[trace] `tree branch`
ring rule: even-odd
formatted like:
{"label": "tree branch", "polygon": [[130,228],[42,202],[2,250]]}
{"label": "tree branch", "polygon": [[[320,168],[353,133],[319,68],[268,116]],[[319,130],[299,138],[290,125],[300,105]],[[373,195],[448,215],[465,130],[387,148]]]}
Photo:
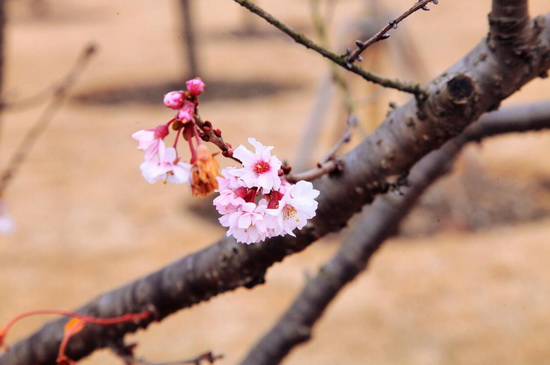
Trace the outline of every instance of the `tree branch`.
{"label": "tree branch", "polygon": [[390,37],[388,32],[392,29],[396,29],[399,23],[412,14],[420,9],[429,10],[426,5],[432,1],[436,5],[438,0],[421,0],[416,2],[413,6],[398,17],[394,19],[389,21],[388,24],[375,34],[366,41],[361,41],[359,40],[356,42],[357,48],[346,57],[346,62],[352,63],[357,60],[360,60],[360,56],[362,52],[375,43],[381,41]]}
{"label": "tree branch", "polygon": [[[155,320],[160,320],[180,309],[188,307],[222,293],[242,286],[251,287],[263,282],[266,269],[289,255],[300,251],[327,233],[341,229],[354,213],[373,200],[375,196],[388,190],[393,179],[408,173],[409,169],[425,155],[456,135],[486,112],[495,109],[504,98],[550,68],[550,28],[541,21],[530,23],[531,38],[528,56],[513,64],[500,63],[498,54],[489,49],[484,40],[460,61],[427,85],[428,95],[423,101],[412,99],[405,105],[394,110],[373,134],[342,158],[342,169],[338,174],[325,175],[314,182],[315,187],[321,191],[317,216],[294,238],[289,236],[272,238],[262,243],[248,246],[240,244],[229,238],[223,238],[209,247],[188,256],[163,269],[97,298],[77,310],[81,313],[101,317],[112,317],[127,313],[136,313],[148,310],[156,314]],[[0,358],[0,365],[25,364],[54,364],[66,320],[57,320],[49,323],[30,337],[17,343]],[[66,354],[73,359],[80,359],[137,329],[139,325],[121,324],[108,327],[88,326],[71,338]],[[550,14],[545,16],[546,24],[550,24]],[[139,326],[146,327],[151,321],[145,321]],[[510,80],[510,74],[520,75]]]}
{"label": "tree branch", "polygon": [[292,28],[279,20],[261,8],[247,0],[233,0],[247,9],[256,14],[286,34],[290,36],[293,40],[307,48],[311,49],[340,66],[360,76],[366,80],[380,85],[386,87],[417,95],[424,94],[423,90],[419,84],[386,78],[373,72],[368,71],[358,66],[347,61],[345,56],[341,56],[336,54],[317,44],[308,38],[292,29]]}
{"label": "tree branch", "polygon": [[410,211],[422,193],[437,179],[449,171],[448,167],[467,143],[480,140],[487,137],[505,133],[531,131],[545,128],[550,130],[550,101],[546,103],[505,109],[485,116],[478,122],[467,128],[465,132],[447,143],[441,149],[432,152],[421,160],[411,171],[408,180],[409,187],[400,188],[401,195],[390,193],[376,198],[374,202],[363,214],[362,219],[335,255],[320,268],[316,276],[309,280],[304,288],[278,322],[261,339],[251,350],[241,363],[243,365],[265,365],[278,363],[296,346],[310,339],[313,327],[339,292],[360,273],[365,270],[370,259],[383,242],[393,234],[402,220]]}

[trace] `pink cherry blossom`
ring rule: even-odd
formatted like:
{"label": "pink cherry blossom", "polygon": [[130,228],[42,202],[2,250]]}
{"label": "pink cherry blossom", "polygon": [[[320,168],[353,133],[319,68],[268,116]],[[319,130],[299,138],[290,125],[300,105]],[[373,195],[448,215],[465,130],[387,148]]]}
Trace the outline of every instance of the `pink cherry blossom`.
{"label": "pink cherry blossom", "polygon": [[246,203],[244,199],[236,194],[234,190],[228,189],[224,189],[220,191],[220,195],[214,199],[213,203],[216,209],[219,213],[223,215],[233,213],[237,211],[240,207]]}
{"label": "pink cherry blossom", "polygon": [[245,187],[244,183],[239,178],[236,173],[238,169],[233,166],[224,168],[221,172],[221,176],[218,177],[219,189],[221,191],[224,189],[236,189],[240,187]]}
{"label": "pink cherry blossom", "polygon": [[168,107],[172,109],[178,110],[179,109],[183,106],[185,98],[185,94],[184,92],[180,90],[181,91],[172,91],[168,93],[164,96],[164,104]]}
{"label": "pink cherry blossom", "polygon": [[139,143],[137,148],[145,151],[145,161],[151,160],[157,154],[162,156],[165,150],[165,146],[163,140],[169,133],[168,126],[164,124],[160,125],[153,129],[147,129],[138,131],[132,134],[132,138],[136,139]]}
{"label": "pink cherry blossom", "polygon": [[195,107],[193,103],[187,100],[183,103],[183,104],[177,115],[177,119],[183,121],[188,121],[192,120],[195,112]]}
{"label": "pink cherry blossom", "polygon": [[223,227],[228,227],[227,235],[235,237],[237,241],[249,244],[262,241],[267,238],[287,234],[294,235],[293,231],[297,228],[301,229],[307,224],[307,220],[315,216],[318,204],[315,200],[319,193],[310,182],[300,181],[296,184],[292,184],[278,174],[282,163],[275,156],[271,156],[272,147],[266,146],[258,142],[253,137],[248,140],[256,149],[254,153],[250,151],[243,146],[239,146],[232,155],[242,162],[243,168],[229,167],[221,171],[222,176],[218,177],[218,183],[220,195],[214,201],[215,207],[222,216],[219,220]]}
{"label": "pink cherry blossom", "polygon": [[263,241],[266,237],[266,227],[263,221],[266,206],[265,202],[257,205],[251,202],[249,202],[242,205],[238,211],[221,216],[219,219],[220,224],[225,227],[228,227],[227,236],[232,236],[239,242],[249,244]]}
{"label": "pink cherry blossom", "polygon": [[167,182],[178,184],[183,183],[190,184],[191,174],[191,164],[178,161],[176,150],[172,147],[166,148],[163,156],[157,155],[150,160],[143,162],[140,167],[142,174],[146,181],[152,184],[159,180],[163,180]]}
{"label": "pink cherry blossom", "polygon": [[189,92],[194,95],[199,95],[204,91],[205,87],[205,83],[199,78],[195,78],[186,82],[186,87]]}
{"label": "pink cherry blossom", "polygon": [[290,187],[279,202],[278,209],[268,209],[267,214],[274,218],[266,219],[273,230],[279,234],[285,233],[294,236],[293,230],[297,228],[300,229],[306,225],[307,221],[315,216],[318,204],[314,199],[319,195],[319,191],[313,188],[313,186],[310,182],[300,181]]}
{"label": "pink cherry blossom", "polygon": [[236,170],[234,173],[243,181],[245,186],[262,188],[265,195],[273,189],[276,190],[281,186],[281,179],[279,175],[279,170],[281,167],[281,161],[276,157],[271,155],[272,146],[265,146],[252,137],[247,140],[255,147],[255,153],[251,152],[245,147],[241,145],[234,151],[233,156],[241,161],[244,168]]}

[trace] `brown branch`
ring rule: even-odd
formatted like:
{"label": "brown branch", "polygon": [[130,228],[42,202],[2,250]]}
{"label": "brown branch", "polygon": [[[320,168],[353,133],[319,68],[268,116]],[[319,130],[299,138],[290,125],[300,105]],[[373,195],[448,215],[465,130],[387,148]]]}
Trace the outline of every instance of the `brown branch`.
{"label": "brown branch", "polygon": [[234,1],[262,18],[291,37],[294,40],[307,48],[311,49],[340,66],[360,76],[364,79],[382,86],[417,95],[424,95],[424,91],[419,84],[386,78],[375,73],[366,70],[354,64],[347,62],[344,56],[338,55],[317,44],[308,38],[292,29],[292,28],[279,20],[261,8],[247,0],[234,0]]}
{"label": "brown branch", "polygon": [[531,34],[529,27],[528,0],[493,0],[491,12],[488,17],[490,26],[489,39],[488,41],[491,47],[498,51],[503,51],[520,57],[523,52],[524,47],[528,46],[528,42]]}
{"label": "brown branch", "polygon": [[542,129],[550,129],[550,101],[546,103],[505,109],[501,111],[489,114],[478,122],[467,128],[465,132],[447,143],[440,149],[432,152],[421,160],[411,171],[407,181],[409,187],[401,187],[400,194],[390,193],[376,198],[374,202],[364,213],[354,230],[335,255],[320,268],[316,276],[310,279],[289,308],[278,321],[260,340],[251,350],[240,364],[245,365],[265,365],[278,363],[296,346],[309,340],[311,336],[313,326],[320,318],[328,306],[344,287],[366,268],[371,257],[385,240],[393,235],[402,219],[408,214],[422,193],[437,179],[449,171],[448,167],[467,143],[491,136],[505,133],[530,131]]}
{"label": "brown branch", "polygon": [[333,159],[326,162],[320,164],[314,169],[298,173],[293,173],[285,177],[287,181],[291,183],[295,183],[301,180],[312,181],[321,177],[324,175],[327,175],[337,171],[341,166],[341,162],[336,159]]}
{"label": "brown branch", "polygon": [[211,142],[218,147],[221,151],[224,157],[230,158],[239,163],[242,162],[236,158],[232,154],[232,145],[224,141],[221,130],[213,128],[212,123],[208,121],[203,121],[197,112],[196,116],[194,120],[195,123],[202,133],[201,138],[205,141]]}
{"label": "brown branch", "polygon": [[[263,282],[267,269],[287,256],[300,251],[327,233],[341,229],[354,213],[373,200],[376,195],[388,190],[396,176],[403,176],[421,158],[455,136],[486,112],[495,109],[504,98],[550,68],[550,27],[538,23],[531,26],[533,34],[529,42],[537,46],[522,61],[514,64],[500,63],[498,57],[483,41],[461,60],[427,85],[429,96],[420,104],[415,98],[393,111],[374,133],[342,158],[342,172],[331,176],[325,175],[314,182],[314,186],[321,191],[317,216],[293,237],[276,237],[254,245],[243,245],[225,237],[208,247],[181,259],[165,268],[99,297],[81,307],[78,312],[98,317],[107,317],[149,310],[155,314],[158,321],[177,311],[239,287],[252,287]],[[36,333],[14,345],[0,359],[0,365],[17,364],[54,364],[61,338],[65,321],[59,320],[48,323]],[[72,359],[80,359],[139,328],[137,325],[121,324],[107,329],[95,326],[87,326],[72,338],[66,354]],[[550,24],[550,13],[545,18],[546,24]],[[521,76],[508,80],[510,74]],[[150,323],[146,321],[140,326],[145,327]],[[494,84],[498,80],[500,88]]]}
{"label": "brown branch", "polygon": [[325,155],[318,164],[316,168],[298,173],[292,173],[286,176],[285,175],[286,180],[292,183],[302,180],[311,181],[320,177],[326,174],[335,173],[341,167],[336,155],[345,143],[350,143],[353,128],[357,126],[357,116],[351,114],[347,119],[347,123],[346,128],[339,139],[335,144]]}
{"label": "brown branch", "polygon": [[390,37],[388,32],[392,29],[396,29],[399,23],[400,23],[406,18],[420,9],[427,10],[427,5],[431,2],[437,4],[438,0],[422,0],[416,2],[413,6],[398,17],[394,19],[389,21],[388,24],[366,41],[356,41],[357,48],[348,55],[347,55],[345,60],[349,63],[353,63],[357,60],[361,61],[360,56],[362,52],[375,43],[386,39]]}

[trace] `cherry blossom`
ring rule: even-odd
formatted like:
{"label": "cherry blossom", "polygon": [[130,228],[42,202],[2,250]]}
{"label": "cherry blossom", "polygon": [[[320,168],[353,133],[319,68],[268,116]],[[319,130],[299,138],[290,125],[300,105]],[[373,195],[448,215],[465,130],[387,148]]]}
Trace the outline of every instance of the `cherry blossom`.
{"label": "cherry blossom", "polygon": [[244,199],[236,194],[233,190],[229,189],[225,189],[220,191],[220,195],[215,198],[213,202],[216,209],[220,214],[224,215],[236,212],[240,207],[246,203]]}
{"label": "cherry blossom", "polygon": [[138,149],[145,151],[145,161],[151,160],[157,154],[161,156],[161,159],[164,153],[165,147],[163,140],[169,133],[167,125],[160,125],[153,129],[147,129],[138,131],[132,134],[132,138],[136,139],[139,143],[138,144]]}
{"label": "cherry blossom", "polygon": [[249,244],[262,241],[266,238],[267,231],[264,222],[263,222],[266,205],[262,204],[257,205],[254,203],[249,202],[242,205],[238,211],[221,216],[219,219],[220,224],[225,227],[228,227],[227,236],[232,236],[239,242]]}
{"label": "cherry blossom", "polygon": [[[233,155],[242,162],[243,168],[230,167],[223,169],[218,180],[220,195],[214,199],[214,206],[222,216],[219,220],[223,227],[228,227],[227,235],[232,236],[239,242],[248,244],[259,242],[271,237],[288,234],[294,236],[293,230],[303,228],[309,219],[314,218],[318,203],[314,199],[320,194],[310,182],[302,181],[292,184],[278,174],[281,164],[279,160],[270,153],[272,147],[266,147],[251,137],[248,141],[256,148],[256,152],[252,153],[243,146],[238,146]],[[258,172],[258,165],[266,168]],[[277,174],[272,173],[277,170]]]}
{"label": "cherry blossom", "polygon": [[247,187],[258,187],[263,189],[264,193],[267,193],[273,189],[278,189],[281,184],[281,179],[279,175],[279,171],[282,165],[280,160],[276,157],[271,155],[272,146],[265,146],[253,138],[248,138],[249,143],[255,147],[255,154],[242,145],[235,149],[233,156],[241,161],[244,168],[235,171],[236,176],[237,174]]}
{"label": "cherry blossom", "polygon": [[186,100],[182,105],[181,109],[179,110],[176,118],[184,122],[187,122],[193,119],[194,114],[195,110],[195,106],[193,103]]}
{"label": "cherry blossom", "polygon": [[163,156],[158,155],[154,156],[151,160],[143,162],[140,167],[142,174],[146,181],[152,184],[159,180],[165,180],[163,181],[177,184],[183,183],[190,184],[191,172],[191,165],[188,163],[180,162],[177,158],[177,154],[175,148],[171,147],[166,148]]}
{"label": "cherry blossom", "polygon": [[279,205],[277,209],[269,209],[268,214],[276,218],[277,227],[273,229],[277,231],[281,230],[287,234],[294,236],[293,230],[297,228],[300,229],[304,227],[308,220],[314,217],[318,204],[314,199],[319,195],[319,191],[313,188],[313,186],[310,182],[301,181],[291,186],[280,200]]}

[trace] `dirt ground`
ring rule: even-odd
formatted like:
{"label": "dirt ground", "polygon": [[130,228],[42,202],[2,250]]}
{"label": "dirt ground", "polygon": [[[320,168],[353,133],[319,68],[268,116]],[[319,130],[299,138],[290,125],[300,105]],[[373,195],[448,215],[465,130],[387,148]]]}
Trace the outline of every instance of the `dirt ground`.
{"label": "dirt ground", "polygon": [[[200,206],[182,186],[150,185],[141,178],[139,168],[142,157],[130,135],[138,129],[151,128],[170,119],[173,113],[162,106],[162,95],[184,81],[184,58],[178,34],[180,20],[176,1],[150,1],[64,0],[48,1],[45,13],[32,14],[29,0],[9,3],[7,51],[6,96],[13,99],[27,97],[63,78],[86,43],[94,42],[100,50],[61,110],[31,152],[5,197],[18,228],[11,236],[0,236],[0,324],[25,311],[48,308],[72,309],[90,299],[201,248],[223,234],[222,228],[193,211]],[[447,179],[432,197],[466,197],[449,203],[444,211],[415,212],[408,222],[403,237],[393,239],[377,253],[367,271],[332,304],[309,342],[292,352],[284,364],[550,364],[550,216],[546,213],[550,176],[550,132],[499,137],[468,149],[456,172],[484,178],[474,185],[493,192],[480,198],[459,180]],[[293,160],[322,75],[326,72],[326,61],[254,20],[255,34],[242,35],[247,18],[243,9],[230,0],[196,0],[201,78],[208,84],[200,114],[222,129],[227,140],[238,146],[250,136],[272,146],[279,157]],[[138,355],[153,361],[178,360],[210,350],[225,355],[220,364],[235,364],[283,312],[310,274],[333,253],[346,232],[315,244],[268,271],[267,284],[250,290],[241,289],[181,312],[130,338],[139,342]],[[413,15],[387,42],[403,38],[418,51],[418,62],[423,65],[420,81],[427,81],[452,64],[485,35],[489,0],[442,1],[429,12]],[[42,111],[43,105],[4,114],[0,150],[0,161],[4,167],[9,156]],[[337,1],[330,21],[334,45],[351,36],[361,13],[362,1]],[[259,2],[293,26],[313,35],[308,1]],[[411,79],[411,67],[395,49],[378,64],[384,74]],[[550,96],[550,81],[537,79],[504,104],[533,101]],[[326,117],[328,123],[315,156],[320,157],[338,129],[332,122],[342,120],[340,99],[335,95]],[[47,318],[32,318],[17,325],[7,338],[8,345],[36,330]],[[384,114],[388,99],[401,103],[408,97],[389,93],[379,98],[383,106],[362,113],[367,131],[373,115]],[[99,351],[81,364],[120,364],[108,351]],[[348,78],[355,96],[367,100],[372,89],[352,76]],[[533,15],[550,11],[548,0],[534,0],[530,8]],[[388,8],[399,11],[413,2],[384,1]],[[499,212],[520,212],[505,221]],[[371,52],[379,58],[385,49],[378,47]],[[439,225],[450,214],[456,218]]]}

